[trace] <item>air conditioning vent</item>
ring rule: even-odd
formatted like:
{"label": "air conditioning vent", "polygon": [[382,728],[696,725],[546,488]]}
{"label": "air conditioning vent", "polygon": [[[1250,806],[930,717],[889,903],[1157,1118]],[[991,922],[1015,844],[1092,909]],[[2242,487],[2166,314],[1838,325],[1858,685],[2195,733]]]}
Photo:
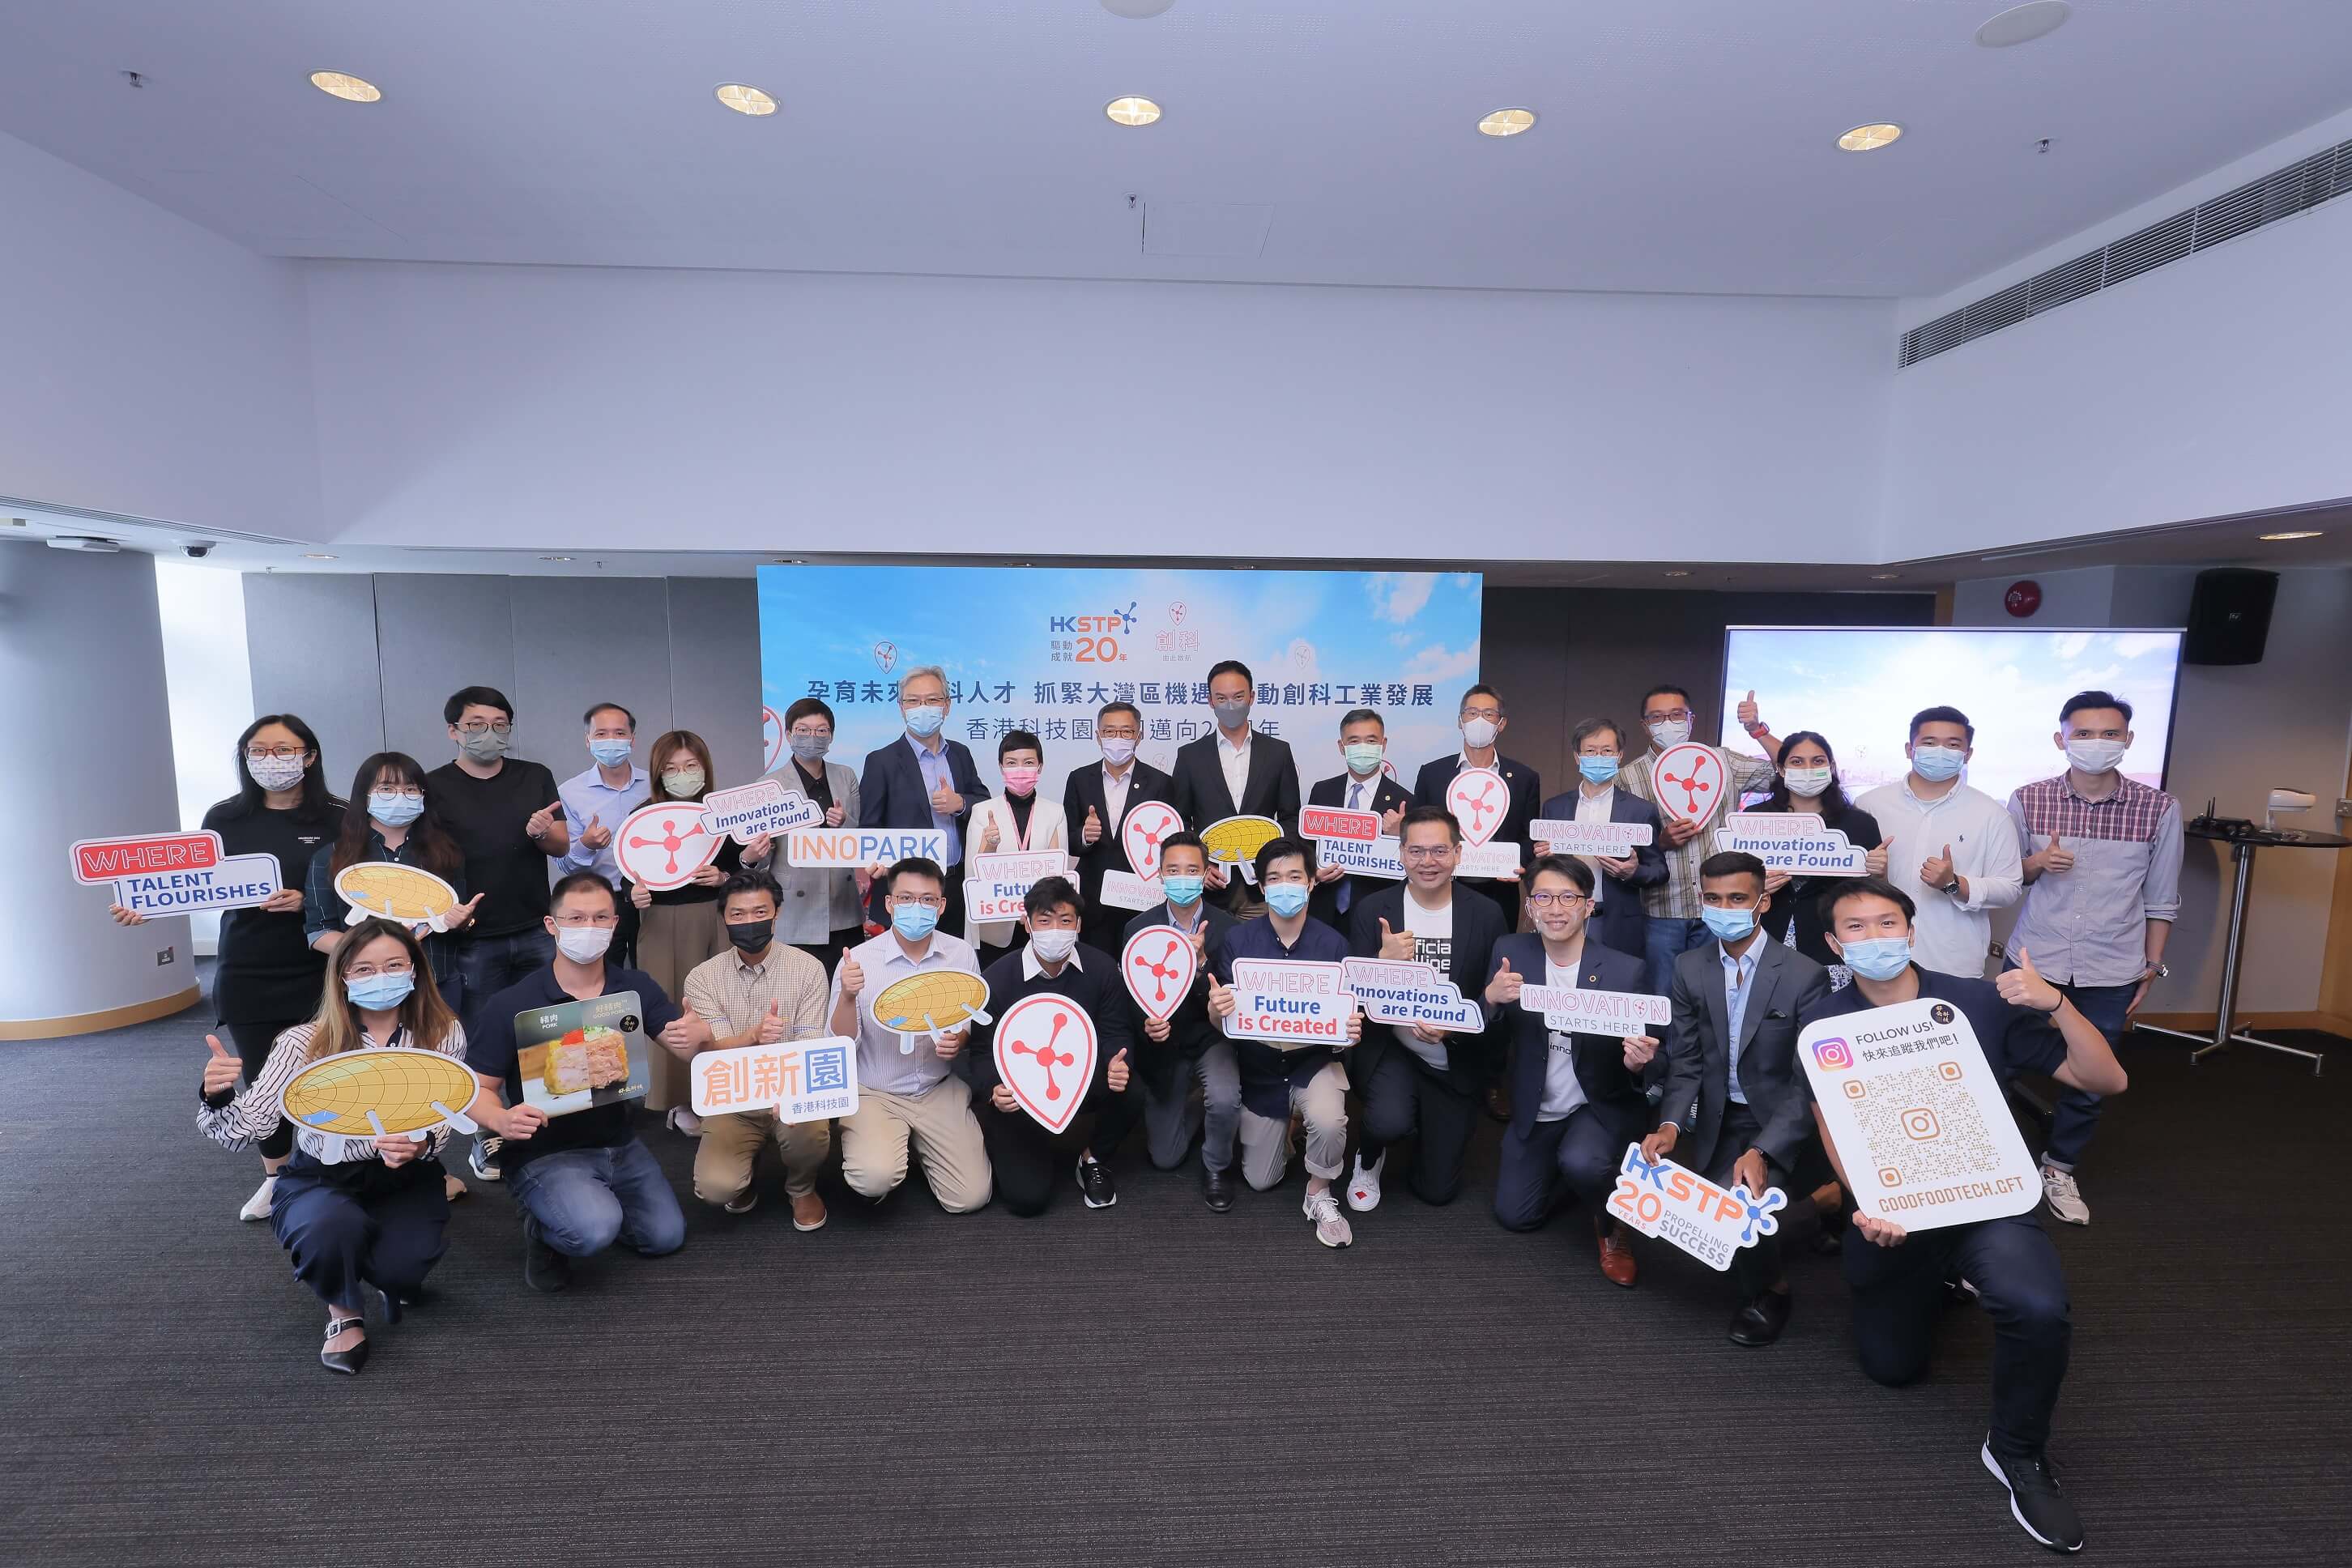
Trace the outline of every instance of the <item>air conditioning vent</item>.
{"label": "air conditioning vent", "polygon": [[2348,141],[2179,213],[1906,331],[1901,338],[1899,364],[1905,367],[2200,251],[2228,241],[2352,192],[2352,141]]}

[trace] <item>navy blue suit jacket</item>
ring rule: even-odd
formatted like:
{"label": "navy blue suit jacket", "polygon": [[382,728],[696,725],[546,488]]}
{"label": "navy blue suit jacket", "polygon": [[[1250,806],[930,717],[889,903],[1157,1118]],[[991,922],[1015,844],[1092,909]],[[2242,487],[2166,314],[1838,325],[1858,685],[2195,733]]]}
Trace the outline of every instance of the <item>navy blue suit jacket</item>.
{"label": "navy blue suit jacket", "polygon": [[[1670,873],[1663,857],[1663,825],[1654,804],[1621,786],[1613,792],[1610,820],[1621,824],[1646,824],[1652,828],[1652,843],[1635,847],[1636,868],[1629,879],[1608,877],[1596,934],[1602,944],[1640,959],[1646,955],[1645,919],[1640,889],[1665,882]],[[1580,796],[1572,790],[1545,801],[1536,816],[1548,819],[1574,819]]]}
{"label": "navy blue suit jacket", "polygon": [[[934,826],[934,814],[919,763],[904,734],[866,755],[859,784],[860,828],[926,829]],[[964,808],[955,818],[960,833],[967,827],[972,805],[990,796],[966,745],[951,739],[942,742],[953,787],[963,799]]]}
{"label": "navy blue suit jacket", "polygon": [[[1631,1142],[1646,1130],[1649,1107],[1640,1075],[1624,1068],[1622,1037],[1579,1033],[1570,1036],[1577,1077],[1591,1107],[1616,1125],[1619,1135]],[[1488,1008],[1490,1035],[1507,1040],[1507,1071],[1512,1086],[1512,1131],[1523,1136],[1530,1134],[1541,1105],[1550,1053],[1550,1034],[1542,1015],[1512,1004]],[[1574,983],[1581,989],[1639,993],[1644,988],[1644,961],[1592,941],[1588,934]],[[1540,936],[1531,932],[1507,934],[1495,944],[1487,975],[1489,982],[1505,959],[1530,984],[1545,984],[1549,968]],[[1664,1051],[1665,1027],[1662,1026],[1653,1031]]]}
{"label": "navy blue suit jacket", "polygon": [[[1332,882],[1317,884],[1310,898],[1309,915],[1342,930],[1347,915],[1338,908],[1339,889],[1350,886],[1350,907],[1381,889],[1398,885],[1392,880],[1381,878],[1352,875]],[[1390,809],[1409,809],[1412,801],[1408,792],[1383,772],[1365,808],[1385,815]],[[1319,781],[1310,787],[1307,804],[1317,806],[1343,807],[1351,775],[1344,773]]]}

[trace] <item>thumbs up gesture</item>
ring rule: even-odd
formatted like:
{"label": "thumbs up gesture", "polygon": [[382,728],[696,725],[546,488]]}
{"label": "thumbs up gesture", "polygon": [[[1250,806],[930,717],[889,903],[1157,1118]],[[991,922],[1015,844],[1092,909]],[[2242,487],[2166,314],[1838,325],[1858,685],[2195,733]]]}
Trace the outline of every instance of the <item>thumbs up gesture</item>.
{"label": "thumbs up gesture", "polygon": [[1751,733],[1761,728],[1759,709],[1754,689],[1750,689],[1737,706],[1736,712],[1737,719],[1742,728]]}
{"label": "thumbs up gesture", "polygon": [[838,975],[843,995],[854,998],[860,994],[864,982],[862,968],[853,954],[845,953],[840,962]]}
{"label": "thumbs up gesture", "polygon": [[1122,1092],[1128,1088],[1130,1077],[1127,1050],[1123,1048],[1112,1058],[1107,1070],[1106,1080],[1108,1089],[1114,1093]]}
{"label": "thumbs up gesture", "polygon": [[234,1088],[240,1075],[242,1064],[238,1057],[223,1047],[216,1036],[207,1034],[205,1039],[211,1053],[205,1065],[203,1076],[203,1090],[207,1097],[223,1093]]}
{"label": "thumbs up gesture", "polygon": [[1386,960],[1410,961],[1414,955],[1414,941],[1411,931],[1392,931],[1384,918],[1379,921],[1381,935],[1380,957]]}
{"label": "thumbs up gesture", "polygon": [[1927,887],[1940,889],[1952,880],[1953,868],[1952,847],[1948,844],[1943,847],[1941,855],[1928,857],[1922,862],[1919,873],[1919,880]]}
{"label": "thumbs up gesture", "polygon": [[441,929],[445,931],[455,931],[468,924],[475,916],[479,904],[487,895],[478,892],[473,898],[457,906],[443,916]]}
{"label": "thumbs up gesture", "polygon": [[1892,839],[1882,841],[1880,846],[1865,853],[1865,875],[1883,878],[1886,875],[1892,846]]}
{"label": "thumbs up gesture", "polygon": [[1103,826],[1097,810],[1089,805],[1083,824],[1081,837],[1082,844],[1090,847],[1102,837]]}
{"label": "thumbs up gesture", "polygon": [[2063,1001],[2063,994],[2035,969],[2026,950],[2021,945],[2014,954],[2017,967],[2004,970],[1996,979],[1996,986],[2002,998],[2009,1003],[2046,1014],[2054,1013]]}
{"label": "thumbs up gesture", "polygon": [[560,801],[551,803],[532,814],[526,821],[526,836],[535,841],[544,838],[551,832],[555,819],[555,814],[561,807]]}
{"label": "thumbs up gesture", "polygon": [[772,1001],[758,1026],[757,1036],[758,1043],[770,1045],[782,1043],[786,1036],[786,1026],[781,1016],[779,1004]]}
{"label": "thumbs up gesture", "polygon": [[992,815],[986,825],[977,852],[983,854],[994,853],[1001,840],[1001,831]]}
{"label": "thumbs up gesture", "polygon": [[2048,845],[2028,858],[2027,865],[2037,875],[2052,872],[2063,872],[2073,868],[2075,858],[2074,852],[2063,847],[2058,836],[2053,833]]}
{"label": "thumbs up gesture", "polygon": [[1486,986],[1485,995],[1489,1005],[1497,1006],[1517,1003],[1524,985],[1524,975],[1513,970],[1507,957],[1500,961],[1498,969]]}
{"label": "thumbs up gesture", "polygon": [[612,829],[602,825],[600,814],[592,816],[590,822],[583,833],[581,841],[583,847],[593,851],[602,849],[610,844],[612,837]]}
{"label": "thumbs up gesture", "polygon": [[1237,998],[1231,988],[1223,984],[1212,975],[1210,979],[1207,1008],[1211,1016],[1221,1019],[1232,1015],[1237,1007]]}
{"label": "thumbs up gesture", "polygon": [[943,780],[930,796],[930,803],[935,812],[941,816],[961,816],[963,809],[963,800],[947,780]]}

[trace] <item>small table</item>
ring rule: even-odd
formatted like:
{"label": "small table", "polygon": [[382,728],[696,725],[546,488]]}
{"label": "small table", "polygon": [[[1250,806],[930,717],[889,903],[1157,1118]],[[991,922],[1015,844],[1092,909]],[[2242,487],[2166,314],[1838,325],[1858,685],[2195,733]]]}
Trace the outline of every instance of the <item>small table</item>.
{"label": "small table", "polygon": [[2140,1023],[2135,1028],[2201,1042],[2189,1057],[2192,1067],[2207,1055],[2239,1043],[2311,1060],[2315,1077],[2321,1073],[2325,1058],[2321,1054],[2257,1037],[2235,1026],[2234,1016],[2254,853],[2257,847],[2336,849],[2352,847],[2352,838],[2334,834],[2258,829],[2232,834],[2193,826],[2184,829],[2184,836],[2228,844],[2236,868],[2216,1023],[2210,1037]]}

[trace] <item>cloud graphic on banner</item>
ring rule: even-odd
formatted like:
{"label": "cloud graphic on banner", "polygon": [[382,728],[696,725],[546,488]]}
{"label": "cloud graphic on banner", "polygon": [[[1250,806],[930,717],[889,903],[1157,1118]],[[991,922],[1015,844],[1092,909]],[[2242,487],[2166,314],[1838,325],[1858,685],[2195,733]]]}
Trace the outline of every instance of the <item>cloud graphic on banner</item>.
{"label": "cloud graphic on banner", "polygon": [[1365,586],[1379,618],[1398,623],[1411,622],[1426,605],[1437,583],[1437,574],[1423,573],[1377,573],[1370,575]]}
{"label": "cloud graphic on banner", "polygon": [[1414,655],[1405,667],[1405,674],[1411,677],[1442,679],[1473,675],[1478,670],[1479,645],[1473,643],[1459,650],[1450,650],[1440,645],[1431,645]]}

